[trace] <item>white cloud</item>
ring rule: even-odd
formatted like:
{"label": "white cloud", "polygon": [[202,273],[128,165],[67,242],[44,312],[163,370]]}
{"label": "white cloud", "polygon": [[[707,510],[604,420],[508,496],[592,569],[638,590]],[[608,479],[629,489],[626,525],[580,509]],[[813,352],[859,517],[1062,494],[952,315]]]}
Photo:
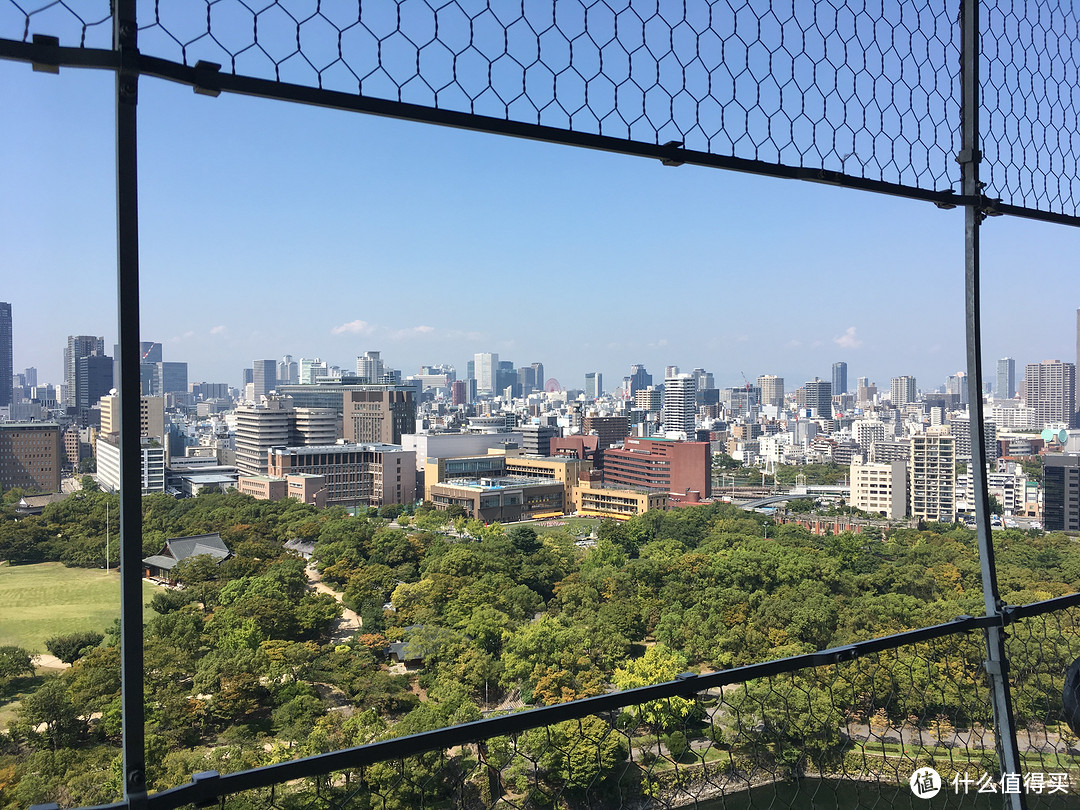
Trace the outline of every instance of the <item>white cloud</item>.
{"label": "white cloud", "polygon": [[225,332],[227,327],[224,325],[218,325],[210,328],[210,335],[219,335]]}
{"label": "white cloud", "polygon": [[833,342],[841,348],[850,349],[856,349],[862,345],[862,340],[856,337],[856,326],[849,326],[843,334],[833,339]]}
{"label": "white cloud", "polygon": [[375,327],[367,322],[359,319],[332,328],[331,332],[333,335],[352,334],[370,335],[375,331]]}
{"label": "white cloud", "polygon": [[414,327],[397,330],[391,334],[392,339],[397,340],[406,339],[435,332],[434,327],[423,325],[419,325]]}

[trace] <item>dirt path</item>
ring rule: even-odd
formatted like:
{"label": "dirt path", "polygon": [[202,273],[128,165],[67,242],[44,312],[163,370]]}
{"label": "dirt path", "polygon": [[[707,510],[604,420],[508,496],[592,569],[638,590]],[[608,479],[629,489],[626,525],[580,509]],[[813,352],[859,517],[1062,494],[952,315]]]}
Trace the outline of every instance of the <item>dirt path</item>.
{"label": "dirt path", "polygon": [[53,669],[65,669],[70,667],[70,664],[65,663],[52,654],[41,654],[33,655],[31,658],[32,666]]}
{"label": "dirt path", "polygon": [[[359,615],[342,604],[342,615],[337,621],[331,633],[331,642],[340,643],[347,641],[362,629],[362,622]],[[310,564],[306,569],[307,578],[317,592],[331,595],[337,602],[342,603],[342,595],[322,582],[320,573]]]}

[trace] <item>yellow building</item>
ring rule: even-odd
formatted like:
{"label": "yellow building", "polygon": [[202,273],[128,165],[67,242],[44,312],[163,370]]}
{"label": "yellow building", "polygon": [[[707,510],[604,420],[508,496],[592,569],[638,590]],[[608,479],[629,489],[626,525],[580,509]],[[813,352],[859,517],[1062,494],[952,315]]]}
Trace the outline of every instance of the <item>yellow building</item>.
{"label": "yellow building", "polygon": [[584,481],[573,488],[572,501],[576,512],[583,516],[607,517],[624,520],[653,509],[663,509],[667,507],[668,493],[640,488],[603,486],[594,482]]}

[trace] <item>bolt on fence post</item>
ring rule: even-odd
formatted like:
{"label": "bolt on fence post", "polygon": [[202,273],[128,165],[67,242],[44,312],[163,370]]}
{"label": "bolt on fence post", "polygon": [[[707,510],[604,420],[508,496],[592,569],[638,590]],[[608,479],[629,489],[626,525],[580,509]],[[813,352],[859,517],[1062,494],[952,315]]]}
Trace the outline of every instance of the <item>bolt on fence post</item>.
{"label": "bolt on fence post", "polygon": [[140,321],[137,156],[137,116],[138,64],[136,0],[113,0],[113,47],[119,56],[119,69],[116,74],[116,194],[117,216],[117,304],[118,310],[120,439],[121,653],[124,799],[133,810],[146,806],[143,645],[141,494],[142,490],[140,424],[141,387],[139,363]]}
{"label": "bolt on fence post", "polygon": [[[970,477],[976,513],[977,534],[986,616],[1001,617],[1003,607],[999,596],[990,523],[983,414],[980,297],[980,226],[984,217],[982,187],[979,178],[980,149],[979,116],[980,0],[961,0],[960,19],[961,54],[961,151],[958,159],[962,169],[962,185],[965,202],[965,294],[968,396],[970,412],[969,425],[972,457]],[[1008,676],[1008,664],[1005,652],[1003,623],[996,623],[985,631],[987,657],[985,667],[990,688],[999,765],[1002,773],[1021,774],[1021,769]],[[1005,806],[1017,810],[1025,807],[1024,796],[1018,794],[1004,794]]]}

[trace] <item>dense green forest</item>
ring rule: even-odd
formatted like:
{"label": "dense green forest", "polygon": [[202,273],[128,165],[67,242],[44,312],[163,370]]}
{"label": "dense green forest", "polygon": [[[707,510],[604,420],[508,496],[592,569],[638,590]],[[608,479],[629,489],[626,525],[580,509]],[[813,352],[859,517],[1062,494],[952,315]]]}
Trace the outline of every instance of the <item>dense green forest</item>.
{"label": "dense green forest", "polygon": [[[178,565],[179,590],[161,589],[147,608],[146,645],[149,782],[153,790],[180,784],[200,770],[225,772],[477,719],[487,710],[545,705],[671,679],[685,670],[712,671],[828,648],[983,612],[974,532],[949,525],[818,537],[795,525],[771,526],[763,539],[760,516],[722,504],[646,514],[623,523],[602,522],[591,545],[558,528],[540,535],[531,526],[488,527],[421,507],[393,523],[377,514],[353,518],[340,509],[316,510],[293,501],[261,502],[233,493],[180,500],[155,495],[144,499],[144,552],[157,553],[166,538],[219,531],[234,555],[219,565],[204,556]],[[610,735],[603,719],[575,722],[488,743],[485,760],[503,767],[511,790],[573,792],[626,777],[630,748],[642,739],[661,740],[672,757],[706,736],[745,766],[792,774],[836,767],[852,744],[839,731],[846,724],[904,722],[958,728],[989,724],[988,707],[972,696],[979,683],[956,672],[979,667],[979,639],[965,636],[900,650],[853,669],[812,670],[779,684],[759,682],[721,698],[725,714],[703,709],[709,701],[672,701],[629,709],[617,719],[623,733]],[[74,651],[75,664],[57,676],[30,676],[24,666],[0,667],[0,706],[21,697],[16,719],[0,738],[0,809],[58,800],[63,805],[104,803],[118,798],[119,681],[117,629],[111,626],[100,643]],[[19,565],[49,560],[92,567],[104,565],[106,495],[87,492],[47,508],[41,516],[16,520],[9,502],[0,513],[0,559]],[[1080,550],[1065,535],[994,532],[1003,600],[1019,605],[1072,592],[1080,576]],[[1045,723],[1061,700],[1021,658],[1036,643],[1038,666],[1060,675],[1078,651],[1073,625],[1058,620],[1017,641],[1016,706],[1021,724]],[[363,621],[362,633],[331,639],[341,604],[311,588],[303,560],[281,548],[293,539],[315,541],[313,565]],[[453,773],[482,793],[489,788],[473,753],[461,752]],[[410,807],[409,791],[390,767],[368,769],[367,780],[397,785],[389,806]],[[387,644],[400,639],[419,664],[415,672],[388,665]],[[524,776],[525,761],[540,769],[540,781],[531,784]],[[439,780],[433,775],[424,789],[439,794]],[[551,756],[570,747],[578,756]]]}

